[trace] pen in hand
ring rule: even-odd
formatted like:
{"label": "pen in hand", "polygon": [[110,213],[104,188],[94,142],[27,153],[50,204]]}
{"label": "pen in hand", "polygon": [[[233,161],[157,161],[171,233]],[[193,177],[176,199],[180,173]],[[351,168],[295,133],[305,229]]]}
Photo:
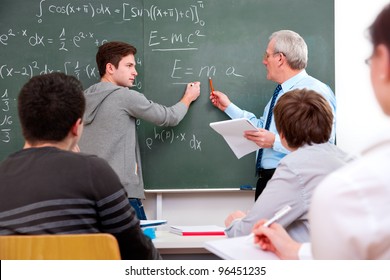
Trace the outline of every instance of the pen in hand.
{"label": "pen in hand", "polygon": [[209,82],[212,95],[214,92],[214,90],[211,77],[209,77]]}
{"label": "pen in hand", "polygon": [[[278,220],[287,214],[292,208],[291,206],[287,205],[280,210],[275,213],[274,216],[265,223],[262,225],[265,227],[269,227],[270,225]],[[250,233],[252,234],[248,235],[248,239],[252,239],[254,237],[254,233]]]}
{"label": "pen in hand", "polygon": [[275,213],[276,214],[263,225],[264,227],[268,227],[273,223],[277,221],[279,219],[285,215],[291,210],[291,206],[287,205],[286,206],[282,208],[282,209]]}

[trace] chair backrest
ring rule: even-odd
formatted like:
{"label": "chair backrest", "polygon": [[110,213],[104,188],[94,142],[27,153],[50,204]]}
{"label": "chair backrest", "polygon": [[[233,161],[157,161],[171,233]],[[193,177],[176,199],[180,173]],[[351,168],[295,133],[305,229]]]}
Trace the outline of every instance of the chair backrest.
{"label": "chair backrest", "polygon": [[3,260],[116,260],[121,259],[119,248],[116,238],[110,234],[100,233],[95,234],[62,234],[56,235],[16,235],[0,236],[0,259]]}

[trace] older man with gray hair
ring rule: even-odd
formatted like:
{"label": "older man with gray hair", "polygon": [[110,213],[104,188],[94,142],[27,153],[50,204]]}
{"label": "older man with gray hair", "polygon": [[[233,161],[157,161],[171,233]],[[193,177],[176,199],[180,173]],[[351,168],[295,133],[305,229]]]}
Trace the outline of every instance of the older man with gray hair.
{"label": "older man with gray hair", "polygon": [[[294,89],[301,89],[306,88],[315,91],[324,96],[331,106],[334,118],[332,128],[332,132],[329,140],[330,144],[335,142],[335,129],[336,103],[334,94],[329,86],[307,74],[306,69],[308,58],[308,51],[307,46],[303,38],[296,32],[289,30],[280,30],[272,34],[269,38],[269,42],[266,50],[263,56],[263,62],[267,71],[267,79],[275,82],[278,84],[271,99],[266,106],[261,117],[257,118],[255,114],[241,109],[231,102],[229,98],[223,93],[218,91],[213,91],[210,96],[211,103],[225,113],[232,119],[243,118],[249,119],[258,129],[255,133],[245,135],[248,139],[255,142],[260,148],[257,155],[256,166],[256,173],[258,177],[256,189],[255,200],[261,194],[267,183],[272,177],[279,162],[285,155],[289,153],[282,145],[275,124],[272,112],[274,106],[280,97],[285,93]],[[236,218],[242,218],[246,213],[236,212]]]}

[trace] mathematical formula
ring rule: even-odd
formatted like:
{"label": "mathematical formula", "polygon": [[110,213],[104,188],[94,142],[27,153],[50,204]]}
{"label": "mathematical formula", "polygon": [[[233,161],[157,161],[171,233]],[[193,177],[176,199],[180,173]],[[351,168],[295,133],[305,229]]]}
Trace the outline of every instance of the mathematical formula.
{"label": "mathematical formula", "polygon": [[[0,79],[4,79],[21,76],[25,76],[30,78],[36,75],[40,75],[45,74],[56,72],[60,72],[80,78],[80,75],[83,74],[89,79],[95,80],[97,81],[100,77],[96,65],[87,64],[85,65],[77,60],[75,61],[65,61],[61,67],[55,67],[48,64],[41,64],[35,60],[30,63],[19,67],[14,66],[10,64],[4,64],[0,65]],[[142,89],[142,82],[136,78],[133,86],[137,89]],[[139,64],[143,64],[140,59],[138,59]]]}
{"label": "mathematical formula", "polygon": [[108,16],[116,16],[126,22],[138,17],[143,17],[153,21],[158,21],[164,19],[172,20],[176,22],[185,21],[202,26],[205,26],[205,21],[200,18],[199,9],[205,8],[204,7],[203,1],[195,1],[196,4],[191,5],[184,9],[180,9],[173,7],[165,8],[155,5],[145,8],[138,7],[128,3],[123,2],[120,7],[113,7],[106,4],[89,2],[89,3],[80,4],[64,3],[59,5],[50,3],[54,1],[41,0],[39,4],[39,12],[35,15],[38,19],[38,23],[42,23],[46,15],[46,14],[53,15],[61,15],[69,17],[75,15],[88,16],[91,18]]}
{"label": "mathematical formula", "polygon": [[69,52],[69,43],[73,47],[78,48],[82,47],[86,43],[92,44],[94,46],[98,46],[102,44],[107,41],[105,38],[96,38],[94,33],[90,31],[78,31],[74,34],[71,34],[69,39],[67,36],[67,31],[65,27],[58,31],[58,33],[50,37],[39,32],[29,32],[27,28],[19,29],[10,28],[6,33],[0,34],[0,45],[7,46],[13,43],[20,44],[20,41],[15,41],[20,38],[24,39],[23,42],[27,45],[33,47],[47,47],[53,45],[60,51]]}
{"label": "mathematical formula", "polygon": [[[0,79],[10,78],[16,76],[26,76],[30,78],[36,75],[45,74],[55,72],[61,72],[75,76],[80,79],[80,74],[84,74],[89,79],[97,80],[99,78],[99,74],[96,65],[88,64],[84,65],[79,61],[65,61],[61,67],[55,67],[48,64],[41,64],[36,61],[31,61],[33,62],[20,67],[16,67],[10,64],[0,64]],[[173,80],[186,78],[188,76],[205,77],[216,76],[217,73],[228,76],[241,77],[245,77],[233,66],[229,65],[220,70],[214,65],[202,65],[195,68],[187,66],[185,62],[179,59],[174,59],[171,63],[172,67],[171,68],[170,76]],[[142,88],[142,82],[136,79],[134,84],[135,88],[140,89]],[[142,65],[142,60],[137,58],[137,64]],[[173,81],[172,84],[181,84],[183,83]]]}
{"label": "mathematical formula", "polygon": [[[20,16],[18,20],[12,20],[0,27],[0,79],[5,86],[16,81],[23,81],[34,76],[55,72],[62,72],[76,77],[84,82],[93,81],[98,81],[100,78],[94,57],[96,53],[96,49],[114,36],[104,28],[100,28],[101,25],[112,27],[113,33],[131,33],[134,37],[142,36],[143,45],[136,47],[140,50],[136,57],[137,67],[143,66],[143,56],[151,52],[164,56],[164,52],[177,53],[191,53],[202,51],[202,47],[208,39],[207,23],[203,15],[208,2],[197,0],[189,1],[180,8],[164,2],[146,6],[142,0],[130,1],[103,1],[99,3],[92,1],[33,0],[31,12]],[[234,78],[241,78],[245,76],[236,65],[215,66],[217,62],[210,61],[203,65],[191,65],[191,60],[179,56],[165,59],[171,70],[162,73],[166,78],[167,83],[175,85],[186,84],[188,80],[194,80],[199,78],[220,75],[224,75]],[[0,142],[5,143],[11,142],[12,134],[17,116],[12,116],[14,106],[10,106],[18,93],[16,89],[8,90],[0,87],[1,93],[0,108]],[[201,151],[201,142],[195,133],[189,134],[172,130],[155,130],[154,136],[146,138],[146,145],[150,149],[158,142],[164,143],[185,142],[191,150]],[[142,91],[144,87],[140,78],[135,80],[134,89]],[[158,69],[147,69],[145,65],[145,71],[158,71]],[[19,20],[27,18],[36,20]],[[15,54],[15,50],[21,52]]]}
{"label": "mathematical formula", "polygon": [[174,128],[166,129],[167,128],[161,129],[157,129],[155,126],[153,130],[155,134],[151,137],[146,138],[145,142],[148,149],[152,150],[153,146],[156,142],[161,143],[167,144],[171,144],[175,142],[182,142],[186,143],[188,148],[194,151],[202,151],[202,141],[194,134],[187,136],[187,133],[183,132],[175,132]]}
{"label": "mathematical formula", "polygon": [[[0,34],[0,46],[6,46],[14,44],[20,44],[20,37],[25,45],[34,48],[41,48],[52,47],[61,52],[77,51],[77,48],[92,46],[94,47],[99,46],[108,41],[105,37],[97,37],[95,33],[87,30],[83,31],[78,31],[70,35],[65,26],[55,34],[51,36],[46,35],[40,32],[30,32],[26,29],[9,29],[6,33]],[[166,51],[189,50],[198,50],[198,46],[201,42],[200,39],[207,36],[200,30],[195,30],[189,33],[177,33],[173,32],[168,34],[161,34],[161,31],[154,30],[149,33],[148,46],[154,51]]]}
{"label": "mathematical formula", "polygon": [[[185,66],[185,62],[184,64],[183,61],[179,59],[175,59],[173,63],[172,69],[170,77],[173,79],[180,79],[186,76],[187,75],[192,76],[194,75],[198,77],[206,77],[215,76],[217,73],[218,68],[214,65],[208,65],[198,66],[197,68]],[[239,74],[235,67],[233,66],[226,66],[226,68],[222,69],[222,74],[223,74],[227,76],[244,77],[243,75]]]}
{"label": "mathematical formula", "polygon": [[8,90],[6,89],[0,98],[0,106],[1,110],[0,119],[0,141],[4,143],[9,143],[11,140],[11,126],[13,122],[13,117],[10,113],[10,99],[8,94]]}
{"label": "mathematical formula", "polygon": [[192,46],[197,43],[199,39],[207,36],[199,30],[195,30],[194,32],[185,34],[179,33],[171,33],[167,35],[169,36],[159,34],[162,33],[156,30],[152,30],[149,34],[148,46],[152,48],[152,51],[168,51],[191,50],[197,50],[199,48]]}

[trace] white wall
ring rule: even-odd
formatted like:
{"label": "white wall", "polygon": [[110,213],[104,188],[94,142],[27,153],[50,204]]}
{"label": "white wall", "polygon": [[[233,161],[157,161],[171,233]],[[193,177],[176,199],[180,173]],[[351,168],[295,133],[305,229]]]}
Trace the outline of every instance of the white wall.
{"label": "white wall", "polygon": [[373,21],[379,12],[389,1],[382,0],[360,1],[355,1],[335,0],[335,59],[336,84],[337,116],[337,138],[338,146],[349,152],[353,152],[361,150],[368,143],[370,143],[375,135],[382,132],[384,127],[390,130],[390,121],[381,111],[373,93],[370,82],[369,68],[363,61],[372,54],[371,44],[367,36],[367,29]]}
{"label": "white wall", "polygon": [[[173,193],[165,192],[156,200],[156,193],[146,193],[146,199],[144,205],[148,219],[167,219],[169,225],[201,225],[212,224],[220,226],[224,226],[224,220],[229,213],[236,210],[241,210],[245,211],[250,209],[253,205],[254,201],[254,191],[223,191],[219,190],[215,191],[184,191],[180,194],[176,189]],[[162,205],[161,209],[157,210],[157,205]]]}
{"label": "white wall", "polygon": [[[349,152],[356,152],[360,150],[385,129],[390,130],[390,119],[384,116],[376,101],[370,83],[369,68],[363,61],[371,55],[371,45],[366,35],[366,30],[378,13],[388,1],[382,0],[359,1],[335,0],[335,41],[336,61],[335,65],[336,79],[337,119],[337,138],[338,146]],[[170,224],[192,225],[203,224],[212,224],[223,225],[223,221],[229,213],[237,209],[248,210],[252,206],[254,193],[240,192],[235,193],[225,192],[191,193],[182,193],[164,194],[159,202],[162,206],[161,212],[162,218],[167,219]],[[148,193],[145,208],[149,219],[157,218],[156,195]]]}

